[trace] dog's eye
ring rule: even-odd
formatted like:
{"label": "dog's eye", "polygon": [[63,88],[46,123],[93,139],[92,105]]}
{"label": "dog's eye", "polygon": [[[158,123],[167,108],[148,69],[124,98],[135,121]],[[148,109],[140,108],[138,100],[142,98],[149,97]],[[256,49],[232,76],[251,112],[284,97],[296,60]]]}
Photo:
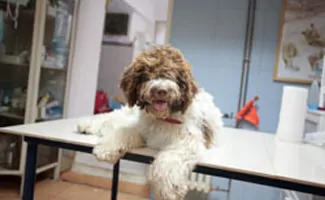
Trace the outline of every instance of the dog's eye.
{"label": "dog's eye", "polygon": [[138,77],[137,75],[137,79],[138,83],[142,83],[146,82],[150,80],[149,75],[145,73],[141,73]]}
{"label": "dog's eye", "polygon": [[179,88],[182,89],[186,89],[187,87],[186,83],[185,83],[181,81],[178,83]]}

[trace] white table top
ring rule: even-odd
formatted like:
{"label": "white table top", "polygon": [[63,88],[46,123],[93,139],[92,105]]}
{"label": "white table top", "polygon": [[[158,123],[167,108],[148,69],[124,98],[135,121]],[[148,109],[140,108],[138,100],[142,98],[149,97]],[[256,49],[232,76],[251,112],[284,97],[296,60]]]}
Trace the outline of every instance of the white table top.
{"label": "white table top", "polygon": [[77,133],[77,119],[65,119],[61,120],[56,120],[52,121],[29,124],[0,128],[0,133],[7,133],[16,135],[20,135],[33,137],[38,138],[45,139],[62,142],[92,147],[98,143],[98,137],[90,135],[86,135]]}
{"label": "white table top", "polygon": [[[218,169],[224,169],[231,171],[271,178],[274,179],[301,183],[312,186],[325,187],[325,149],[307,144],[295,144],[278,141],[273,134],[270,134],[241,129],[225,128],[225,133],[224,144],[221,148],[210,150],[199,165],[207,166]],[[65,120],[60,120],[2,128],[0,128],[0,133],[5,133],[28,136],[38,138],[92,147],[98,142],[98,138],[94,136],[78,134],[76,131],[76,119],[67,119]],[[130,152],[148,156],[155,156],[156,151],[149,149],[138,149]]]}

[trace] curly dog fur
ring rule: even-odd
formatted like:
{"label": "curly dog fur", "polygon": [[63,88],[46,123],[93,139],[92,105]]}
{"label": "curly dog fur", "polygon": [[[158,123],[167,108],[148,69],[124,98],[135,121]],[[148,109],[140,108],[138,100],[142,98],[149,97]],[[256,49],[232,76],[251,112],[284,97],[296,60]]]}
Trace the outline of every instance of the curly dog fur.
{"label": "curly dog fur", "polygon": [[89,120],[79,121],[78,130],[83,133],[101,135],[100,143],[94,148],[93,153],[98,159],[114,163],[130,149],[139,148],[146,146],[160,150],[149,169],[148,176],[155,192],[156,199],[167,200],[176,200],[183,199],[188,189],[187,180],[190,173],[208,149],[215,147],[219,144],[223,125],[219,109],[214,105],[212,96],[198,86],[191,71],[191,67],[180,51],[166,44],[166,46],[156,47],[143,52],[124,70],[120,83],[120,88],[124,92],[128,105],[110,113],[93,117]]}

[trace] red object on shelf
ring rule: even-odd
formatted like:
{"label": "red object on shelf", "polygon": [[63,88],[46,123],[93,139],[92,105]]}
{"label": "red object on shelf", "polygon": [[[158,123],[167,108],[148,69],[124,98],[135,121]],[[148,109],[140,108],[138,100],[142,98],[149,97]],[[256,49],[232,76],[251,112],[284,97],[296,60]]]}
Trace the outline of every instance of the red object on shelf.
{"label": "red object on shelf", "polygon": [[325,107],[318,107],[318,110],[323,111],[325,111]]}
{"label": "red object on shelf", "polygon": [[238,123],[242,120],[244,120],[256,126],[259,126],[260,120],[259,122],[259,117],[257,111],[257,110],[254,104],[258,99],[257,95],[256,97],[255,95],[254,99],[252,99],[246,103],[242,109],[237,113],[236,118],[237,123]]}
{"label": "red object on shelf", "polygon": [[109,105],[108,103],[108,99],[107,95],[104,91],[98,90],[96,93],[95,103],[94,114],[105,113],[110,111]]}

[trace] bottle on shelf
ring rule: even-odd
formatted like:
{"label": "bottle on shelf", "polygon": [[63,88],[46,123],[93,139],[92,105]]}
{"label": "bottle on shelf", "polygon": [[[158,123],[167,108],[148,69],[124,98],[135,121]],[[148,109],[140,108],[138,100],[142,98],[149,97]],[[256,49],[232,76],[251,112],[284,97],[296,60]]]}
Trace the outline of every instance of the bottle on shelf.
{"label": "bottle on shelf", "polygon": [[17,109],[19,108],[19,104],[22,93],[22,89],[20,88],[15,88],[13,91],[11,102],[11,106],[13,109]]}
{"label": "bottle on shelf", "polygon": [[317,80],[313,80],[311,84],[309,89],[308,100],[308,108],[311,110],[317,110],[318,108],[319,102],[320,90],[319,85]]}

